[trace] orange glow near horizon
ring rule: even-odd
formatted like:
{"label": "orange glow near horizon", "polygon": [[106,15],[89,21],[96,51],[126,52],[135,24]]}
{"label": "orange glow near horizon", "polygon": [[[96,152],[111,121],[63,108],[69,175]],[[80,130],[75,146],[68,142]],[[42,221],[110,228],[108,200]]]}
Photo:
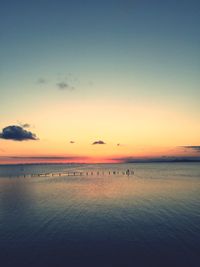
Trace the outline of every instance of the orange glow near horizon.
{"label": "orange glow near horizon", "polygon": [[[170,106],[164,107],[158,103],[156,106],[149,103],[144,103],[141,106],[138,102],[133,105],[130,101],[87,101],[83,102],[79,101],[67,103],[62,99],[57,106],[54,103],[38,104],[38,108],[31,114],[23,114],[23,121],[33,121],[33,126],[28,130],[36,134],[40,139],[36,141],[32,140],[19,142],[10,140],[0,140],[1,144],[0,151],[0,163],[11,162],[58,162],[96,163],[107,162],[119,162],[121,158],[127,158],[132,157],[136,158],[149,157],[176,156],[198,156],[197,151],[188,150],[187,152],[180,148],[185,145],[198,145],[200,127],[195,120],[191,120],[190,116],[179,110]],[[92,145],[92,143],[99,140],[103,140],[106,143],[102,145]],[[56,158],[59,157],[67,157],[72,157],[68,160]],[[38,159],[38,157],[43,157],[47,157],[43,159]],[[12,125],[11,120],[7,125]],[[1,129],[5,126],[1,123]],[[190,127],[185,127],[185,125],[190,125]],[[74,143],[69,143],[72,139]],[[190,140],[193,140],[192,144]]]}
{"label": "orange glow near horizon", "polygon": [[198,157],[198,152],[188,150],[187,153],[183,147],[160,148],[156,148],[150,147],[152,148],[141,148],[141,152],[129,154],[128,153],[114,154],[110,155],[105,153],[104,156],[96,155],[85,156],[81,155],[45,155],[47,156],[41,155],[36,155],[24,156],[18,155],[0,156],[0,164],[32,164],[36,163],[40,164],[45,163],[57,163],[55,164],[62,163],[60,164],[69,163],[87,163],[91,164],[100,163],[121,163],[125,162],[129,159],[138,160],[150,160],[158,158],[187,157]]}

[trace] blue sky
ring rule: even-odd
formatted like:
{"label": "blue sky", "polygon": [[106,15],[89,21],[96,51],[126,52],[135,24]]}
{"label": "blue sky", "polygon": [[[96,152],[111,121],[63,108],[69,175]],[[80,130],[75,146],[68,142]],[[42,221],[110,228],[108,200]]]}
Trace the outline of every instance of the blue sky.
{"label": "blue sky", "polygon": [[[35,1],[1,1],[0,21],[1,41],[0,55],[1,59],[1,83],[14,87],[15,81],[37,79],[37,76],[55,76],[59,73],[74,72],[82,78],[89,76],[88,79],[101,81],[103,74],[109,73],[118,82],[117,76],[121,74],[120,80],[133,84],[133,79],[139,82],[146,81],[153,84],[155,80],[159,83],[175,85],[178,95],[182,89],[184,94],[188,94],[188,85],[192,94],[197,92],[199,69],[199,53],[200,36],[199,32],[200,12],[200,1],[123,1],[59,1]],[[105,81],[110,79],[105,76]]]}

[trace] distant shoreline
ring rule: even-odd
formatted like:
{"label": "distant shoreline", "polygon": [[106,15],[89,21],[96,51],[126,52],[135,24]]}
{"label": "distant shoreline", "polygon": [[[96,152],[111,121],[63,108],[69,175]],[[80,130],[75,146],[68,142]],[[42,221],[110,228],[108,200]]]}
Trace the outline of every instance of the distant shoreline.
{"label": "distant shoreline", "polygon": [[112,164],[116,165],[125,164],[148,164],[157,163],[155,164],[162,163],[173,163],[171,164],[178,163],[200,163],[200,159],[196,159],[198,160],[168,160],[164,161],[154,160],[136,160],[128,162],[124,162],[106,163],[73,163],[75,162],[71,163],[56,163],[58,162],[52,163],[54,162],[48,163],[49,162],[43,163],[17,163],[1,164],[0,162],[0,167],[3,166],[26,166],[39,165],[37,166],[46,165],[108,165]]}

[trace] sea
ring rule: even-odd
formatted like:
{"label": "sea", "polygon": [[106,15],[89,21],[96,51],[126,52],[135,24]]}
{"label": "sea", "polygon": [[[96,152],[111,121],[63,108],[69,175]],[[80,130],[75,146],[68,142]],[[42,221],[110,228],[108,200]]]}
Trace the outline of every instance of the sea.
{"label": "sea", "polygon": [[60,164],[8,165],[0,166],[0,267],[16,266],[23,267],[101,267],[200,267],[200,163],[130,163],[126,164]]}

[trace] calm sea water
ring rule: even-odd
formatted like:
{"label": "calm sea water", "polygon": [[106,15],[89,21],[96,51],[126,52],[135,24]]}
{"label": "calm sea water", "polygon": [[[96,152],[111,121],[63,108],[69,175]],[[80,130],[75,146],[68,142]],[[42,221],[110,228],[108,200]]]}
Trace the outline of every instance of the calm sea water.
{"label": "calm sea water", "polygon": [[[159,164],[77,165],[40,165],[18,166],[0,166],[0,266],[5,267],[9,266],[62,267],[80,267],[84,266],[91,267],[134,267],[152,266],[167,267],[200,267],[200,165],[196,163],[168,163]],[[100,175],[33,177],[23,177],[24,174],[35,174],[43,172],[61,172],[68,170],[76,170],[94,172],[99,171]],[[127,176],[120,173],[127,169],[133,169],[135,172],[134,176]],[[116,175],[107,175],[109,170],[116,171]]]}

